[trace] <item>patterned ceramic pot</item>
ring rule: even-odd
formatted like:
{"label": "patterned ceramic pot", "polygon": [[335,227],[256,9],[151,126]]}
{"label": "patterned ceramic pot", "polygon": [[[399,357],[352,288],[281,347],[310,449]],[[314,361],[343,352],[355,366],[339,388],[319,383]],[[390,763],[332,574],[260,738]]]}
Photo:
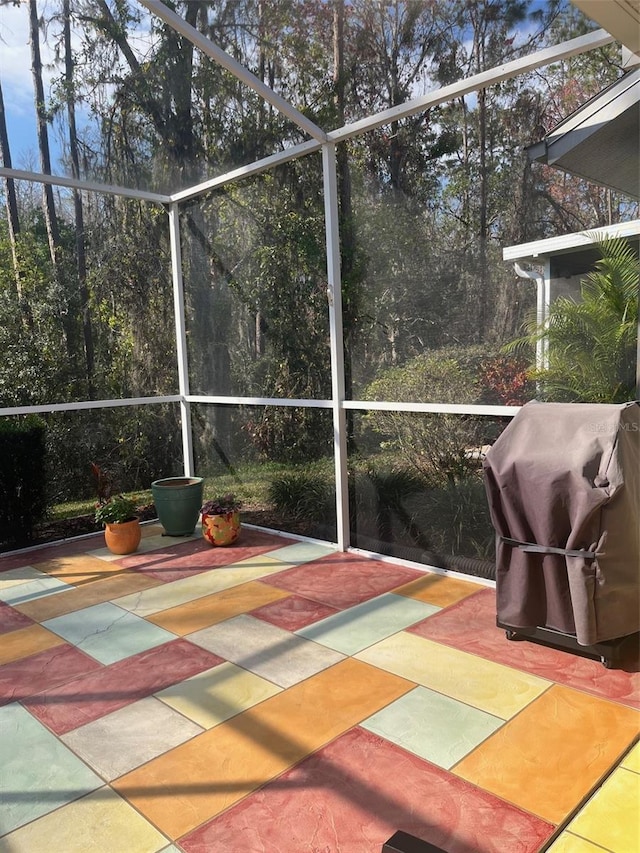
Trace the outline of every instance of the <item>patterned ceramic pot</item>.
{"label": "patterned ceramic pot", "polygon": [[214,546],[223,546],[233,544],[237,539],[241,530],[240,513],[236,511],[223,514],[210,514],[204,513],[202,516],[202,528],[203,536],[207,542]]}

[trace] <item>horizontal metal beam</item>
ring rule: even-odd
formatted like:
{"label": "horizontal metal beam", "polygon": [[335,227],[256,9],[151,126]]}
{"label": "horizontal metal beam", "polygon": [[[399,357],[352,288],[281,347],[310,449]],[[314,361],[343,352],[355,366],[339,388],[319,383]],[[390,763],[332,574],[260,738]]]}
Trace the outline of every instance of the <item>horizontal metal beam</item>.
{"label": "horizontal metal beam", "polygon": [[[180,402],[215,405],[294,407],[331,409],[334,405],[333,400],[321,399],[304,399],[253,397],[240,397],[208,395],[182,395],[178,394],[153,397],[128,398],[116,400],[84,401],[77,402],[8,407],[0,408],[0,416],[7,416],[54,412],[73,411]],[[340,407],[346,409],[367,411],[372,410],[424,413],[490,416],[514,416],[519,410],[520,406],[496,406],[488,405],[374,401],[344,401]]]}
{"label": "horizontal metal beam", "polygon": [[326,142],[326,132],[304,115],[285,99],[265,84],[249,70],[174,12],[160,0],[139,0],[137,1],[190,41],[212,60],[230,72],[243,83],[255,91],[280,112],[292,121],[306,133],[316,139]]}
{"label": "horizontal metal beam", "polygon": [[127,398],[115,400],[85,401],[64,403],[6,407],[0,408],[0,416],[26,415],[31,414],[99,409],[129,406],[161,404],[165,403],[180,402],[182,398],[178,395],[165,395],[167,396]]}
{"label": "horizontal metal beam", "polygon": [[32,172],[23,170],[11,169],[0,166],[0,177],[10,178],[18,180],[68,187],[82,191],[89,191],[164,204],[169,204],[172,198],[168,195],[114,185],[103,184],[99,182],[76,179],[71,177]]}
{"label": "horizontal metal beam", "polygon": [[213,189],[219,188],[235,181],[262,173],[280,164],[320,150],[323,144],[318,141],[310,140],[268,156],[249,165],[243,166],[184,190],[171,195],[172,202],[181,202],[195,197]]}
{"label": "horizontal metal beam", "polygon": [[329,141],[339,142],[410,116],[447,101],[454,99],[555,62],[610,44],[616,39],[604,30],[594,32],[495,67],[434,91],[425,95],[388,109],[328,133]]}
{"label": "horizontal metal beam", "polygon": [[472,404],[417,403],[409,402],[370,401],[346,401],[342,404],[344,409],[368,411],[384,411],[431,414],[445,414],[491,416],[497,417],[514,416],[520,410],[521,406],[480,405]]}
{"label": "horizontal metal beam", "polygon": [[313,408],[332,408],[333,404],[331,400],[319,399],[318,400],[310,399],[273,398],[257,397],[238,397],[207,395],[190,395],[186,397],[186,401],[190,403],[221,405],[254,406],[300,407]]}

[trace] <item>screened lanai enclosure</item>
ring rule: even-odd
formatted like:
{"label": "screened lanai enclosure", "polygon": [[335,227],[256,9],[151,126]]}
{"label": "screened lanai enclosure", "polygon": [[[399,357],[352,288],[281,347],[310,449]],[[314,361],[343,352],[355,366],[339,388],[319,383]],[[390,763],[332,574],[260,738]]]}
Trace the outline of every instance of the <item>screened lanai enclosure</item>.
{"label": "screened lanai enclosure", "polygon": [[[637,396],[638,241],[616,238],[616,226],[638,219],[638,186],[610,187],[530,158],[526,149],[637,65],[632,26],[594,21],[568,0],[450,0],[381,3],[368,0],[114,2],[103,0],[33,0],[0,8],[2,182],[7,211],[0,227],[0,431],[39,420],[46,452],[36,458],[32,474],[50,514],[95,496],[91,462],[109,474],[119,491],[145,493],[154,479],[184,474],[206,477],[206,495],[235,492],[250,523],[431,566],[491,577],[495,541],[482,481],[482,457],[523,403],[535,398],[568,402],[624,402]],[[545,274],[534,255],[523,277],[503,257],[503,248],[607,228],[579,294],[548,308],[542,328],[533,278]],[[543,338],[552,361],[537,360]],[[2,546],[18,547],[8,531]]]}

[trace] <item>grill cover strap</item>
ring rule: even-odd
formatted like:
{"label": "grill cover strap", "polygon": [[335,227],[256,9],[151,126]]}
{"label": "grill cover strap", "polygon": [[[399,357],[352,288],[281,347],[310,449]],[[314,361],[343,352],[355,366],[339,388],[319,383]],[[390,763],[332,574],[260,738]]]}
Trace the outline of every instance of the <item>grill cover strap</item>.
{"label": "grill cover strap", "polygon": [[580,557],[584,559],[596,559],[597,555],[594,551],[571,549],[565,549],[552,546],[547,546],[530,543],[502,536],[499,536],[500,540],[511,547],[516,547],[525,552],[544,554],[553,554],[572,557]]}

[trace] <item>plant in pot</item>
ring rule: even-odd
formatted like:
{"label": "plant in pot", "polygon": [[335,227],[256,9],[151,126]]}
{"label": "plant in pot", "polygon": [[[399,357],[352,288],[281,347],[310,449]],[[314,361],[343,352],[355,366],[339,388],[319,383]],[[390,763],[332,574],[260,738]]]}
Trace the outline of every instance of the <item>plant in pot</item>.
{"label": "plant in pot", "polygon": [[240,511],[243,503],[232,494],[227,494],[222,496],[207,500],[201,507],[202,532],[206,541],[215,546],[224,546],[234,543],[237,539],[241,530]]}
{"label": "plant in pot", "polygon": [[141,531],[139,519],[135,516],[137,505],[135,500],[119,494],[111,497],[107,500],[97,505],[95,512],[95,521],[105,526],[105,543],[111,552],[118,555],[125,555],[135,552],[139,545],[141,537]]}

